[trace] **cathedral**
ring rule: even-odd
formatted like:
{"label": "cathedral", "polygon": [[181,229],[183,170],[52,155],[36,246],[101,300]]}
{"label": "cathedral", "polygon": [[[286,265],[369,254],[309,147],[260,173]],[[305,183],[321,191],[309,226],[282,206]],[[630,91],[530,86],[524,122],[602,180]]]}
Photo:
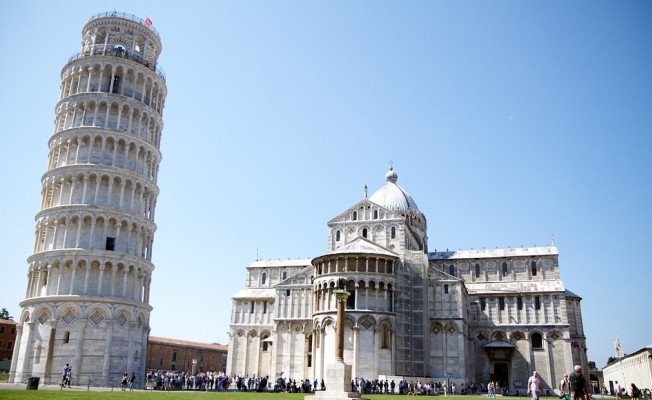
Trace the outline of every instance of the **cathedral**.
{"label": "cathedral", "polygon": [[233,296],[227,374],[241,376],[297,379],[322,379],[326,374],[325,367],[335,360],[337,306],[334,293],[343,278],[349,295],[346,303],[344,341],[344,362],[352,366],[352,377],[370,379],[414,379],[461,384],[497,381],[504,390],[524,392],[532,371],[538,371],[544,388],[554,389],[565,373],[572,371],[573,365],[581,365],[587,370],[586,338],[584,334],[579,296],[566,289],[560,277],[557,248],[554,243],[541,247],[446,251],[429,252],[426,217],[405,189],[397,184],[398,175],[391,167],[385,177],[386,183],[369,197],[365,186],[365,197],[329,221],[326,252],[313,258],[279,261],[255,261],[246,268],[246,286]]}

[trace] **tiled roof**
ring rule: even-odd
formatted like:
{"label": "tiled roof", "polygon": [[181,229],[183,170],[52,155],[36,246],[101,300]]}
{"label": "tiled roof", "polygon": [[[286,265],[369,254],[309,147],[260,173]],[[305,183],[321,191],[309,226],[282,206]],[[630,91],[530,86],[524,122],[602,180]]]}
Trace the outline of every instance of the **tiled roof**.
{"label": "tiled roof", "polygon": [[219,350],[228,351],[228,346],[224,345],[216,344],[211,344],[196,342],[174,339],[158,337],[153,336],[149,336],[149,342],[170,345],[174,345],[182,347],[190,347],[207,349],[214,350]]}

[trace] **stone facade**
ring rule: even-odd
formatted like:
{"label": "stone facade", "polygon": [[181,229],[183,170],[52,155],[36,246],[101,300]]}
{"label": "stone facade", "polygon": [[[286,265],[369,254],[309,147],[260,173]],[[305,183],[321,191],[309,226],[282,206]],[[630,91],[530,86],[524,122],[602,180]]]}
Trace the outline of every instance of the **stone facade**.
{"label": "stone facade", "polygon": [[[0,362],[12,359],[14,349],[14,345],[16,340],[17,331],[16,327],[17,323],[11,320],[0,319]],[[1,372],[4,368],[0,368]]]}
{"label": "stone facade", "polygon": [[164,75],[156,64],[161,48],[160,36],[150,24],[132,15],[113,12],[94,16],[82,27],[82,49],[62,68],[60,98],[56,105],[54,131],[49,140],[48,167],[42,179],[41,209],[36,215],[34,252],[28,260],[29,266],[26,299],[22,301],[15,351],[10,373],[10,382],[20,382],[37,375],[46,382],[58,380],[65,364],[71,364],[76,384],[115,385],[125,371],[135,371],[141,380],[144,375],[150,312],[149,295],[152,272],[152,245],[155,231],[154,214],[158,193],[157,178],[161,158],[160,141],[163,124],[162,113],[167,92]]}
{"label": "stone facade", "polygon": [[223,372],[226,368],[226,364],[228,348],[223,345],[202,343],[173,339],[150,336],[148,340],[146,370],[154,370],[191,372],[195,374],[199,372]]}
{"label": "stone facade", "polygon": [[345,328],[344,361],[352,366],[352,376],[366,379],[411,377],[461,383],[499,381],[502,388],[524,391],[528,377],[535,368],[540,374],[545,388],[552,388],[577,363],[587,368],[586,343],[581,319],[580,297],[565,289],[559,273],[558,252],[554,244],[541,247],[429,252],[426,219],[407,192],[396,184],[398,177],[392,168],[386,175],[386,184],[368,198],[365,190],[365,198],[328,222],[328,247],[326,253],[313,259],[253,262],[246,269],[246,287],[233,296],[227,374],[248,376],[290,377],[294,379],[320,379],[326,375],[325,366],[335,361],[335,291],[339,279],[345,278],[348,297]]}

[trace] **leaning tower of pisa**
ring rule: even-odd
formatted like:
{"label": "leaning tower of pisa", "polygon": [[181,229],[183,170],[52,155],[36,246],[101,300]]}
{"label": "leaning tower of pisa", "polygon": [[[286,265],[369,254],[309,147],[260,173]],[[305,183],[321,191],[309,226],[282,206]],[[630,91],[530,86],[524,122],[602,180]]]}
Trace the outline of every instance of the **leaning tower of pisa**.
{"label": "leaning tower of pisa", "polygon": [[35,217],[35,240],[33,253],[28,259],[28,280],[25,298],[20,304],[21,311],[9,381],[22,382],[31,377],[40,377],[45,383],[58,381],[66,362],[72,367],[75,384],[97,386],[116,384],[125,371],[135,372],[139,382],[143,381],[150,314],[149,296],[153,265],[151,261],[155,229],[154,214],[158,194],[157,177],[161,160],[160,143],[163,125],[162,116],[167,90],[164,75],[157,61],[162,49],[160,36],[149,20],[122,13],[111,12],[94,16],[83,27],[80,51],[70,58],[62,69],[60,95],[55,107],[54,131],[49,140],[47,169],[42,178],[41,207]]}

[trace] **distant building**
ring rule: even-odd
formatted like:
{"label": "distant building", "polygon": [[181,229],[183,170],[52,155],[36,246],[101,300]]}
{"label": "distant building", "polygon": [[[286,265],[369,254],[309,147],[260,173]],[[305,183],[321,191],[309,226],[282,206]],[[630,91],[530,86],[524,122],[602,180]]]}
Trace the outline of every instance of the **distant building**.
{"label": "distant building", "polygon": [[[328,364],[334,362],[336,305],[334,292],[341,280],[348,293],[344,338],[344,361],[352,366],[352,376],[366,379],[416,377],[460,384],[499,381],[502,388],[525,391],[528,378],[534,369],[540,373],[544,388],[556,388],[559,381],[578,364],[589,370],[579,296],[567,290],[560,277],[559,255],[555,244],[538,247],[442,251],[429,252],[426,218],[409,194],[397,184],[397,175],[392,168],[386,175],[386,183],[367,199],[366,187],[364,198],[328,221],[327,252],[314,258],[282,261],[255,261],[246,268],[246,286],[233,296],[227,373],[233,375],[320,379],[325,377]],[[338,199],[331,188],[326,195]]]}
{"label": "distant building", "polygon": [[617,384],[629,391],[632,382],[640,389],[645,388],[652,388],[652,344],[631,353],[616,359],[603,368],[604,385],[611,394],[615,394]]}
{"label": "distant building", "polygon": [[0,319],[0,372],[4,372],[9,371],[10,365],[10,361],[12,357],[16,339],[16,327],[17,323],[11,320]]}
{"label": "distant building", "polygon": [[228,347],[224,345],[202,343],[172,339],[150,336],[148,341],[146,365],[146,370],[157,370],[190,372],[194,373],[212,371],[225,371],[227,358]]}

